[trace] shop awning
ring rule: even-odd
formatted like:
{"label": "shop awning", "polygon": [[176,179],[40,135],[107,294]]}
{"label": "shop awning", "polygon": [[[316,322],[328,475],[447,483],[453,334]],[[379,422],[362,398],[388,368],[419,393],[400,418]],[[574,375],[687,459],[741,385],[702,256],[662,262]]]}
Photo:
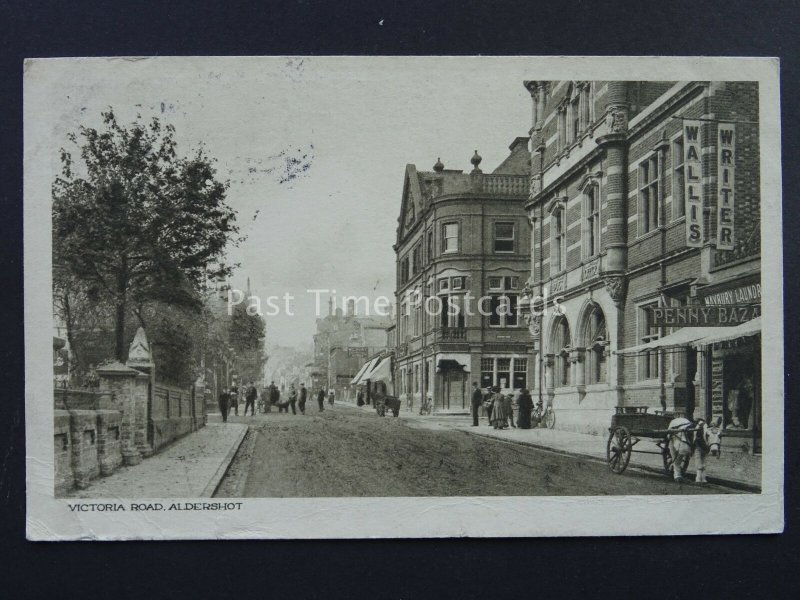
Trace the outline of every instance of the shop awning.
{"label": "shop awning", "polygon": [[616,354],[624,355],[637,354],[646,351],[658,349],[666,349],[690,346],[701,346],[758,334],[761,330],[761,316],[734,327],[685,327],[673,333],[647,343],[618,350]]}
{"label": "shop awning", "polygon": [[470,362],[469,355],[457,354],[439,354],[437,357],[437,366],[438,370],[443,371],[455,369],[462,369],[466,372],[470,372]]}
{"label": "shop awning", "polygon": [[734,327],[725,327],[713,328],[715,331],[709,335],[697,340],[694,345],[707,345],[756,335],[761,333],[761,317],[757,317]]}
{"label": "shop awning", "polygon": [[376,358],[365,363],[356,375],[350,382],[352,384],[358,384],[366,373],[374,366],[378,359]]}
{"label": "shop awning", "polygon": [[636,354],[650,350],[680,347],[691,345],[698,340],[713,334],[716,330],[723,329],[730,329],[732,328],[712,327],[685,327],[673,333],[659,338],[646,343],[618,350],[616,353],[621,355]]}
{"label": "shop awning", "polygon": [[391,360],[390,356],[383,359],[369,372],[364,375],[364,379],[368,379],[373,382],[378,381],[382,381],[388,383],[392,383]]}

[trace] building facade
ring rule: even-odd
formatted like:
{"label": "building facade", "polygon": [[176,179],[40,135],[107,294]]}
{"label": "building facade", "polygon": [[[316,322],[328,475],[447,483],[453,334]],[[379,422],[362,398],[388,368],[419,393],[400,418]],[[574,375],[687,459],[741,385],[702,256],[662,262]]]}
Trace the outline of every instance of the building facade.
{"label": "building facade", "polygon": [[530,240],[524,205],[527,197],[530,160],[526,137],[514,139],[508,157],[491,173],[483,173],[477,151],[471,160],[473,167],[470,173],[445,168],[439,160],[430,172],[418,171],[413,164],[406,167],[396,245],[396,303],[397,309],[394,387],[401,400],[419,405],[423,397],[431,399],[434,412],[461,412],[469,409],[472,380],[484,387],[497,385],[506,390],[526,388],[531,376],[530,354],[531,340],[515,309],[529,269]]}
{"label": "building facade", "polygon": [[[597,434],[605,433],[616,406],[641,406],[732,423],[727,397],[750,381],[759,394],[760,335],[751,333],[737,340],[723,340],[725,327],[695,329],[670,338],[682,327],[655,322],[653,308],[703,306],[711,304],[760,304],[758,88],[756,83],[721,82],[528,81],[533,113],[530,197],[527,207],[532,233],[530,278],[526,292],[537,312],[528,320],[535,343],[534,361],[538,363],[535,391],[555,408],[558,428]],[[759,398],[754,397],[747,427],[748,435],[758,428]]]}

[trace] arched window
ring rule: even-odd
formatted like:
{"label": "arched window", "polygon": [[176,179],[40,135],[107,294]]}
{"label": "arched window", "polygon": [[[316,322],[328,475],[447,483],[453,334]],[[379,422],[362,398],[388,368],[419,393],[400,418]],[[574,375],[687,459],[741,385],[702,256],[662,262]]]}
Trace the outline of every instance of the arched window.
{"label": "arched window", "polygon": [[588,315],[585,327],[586,361],[586,381],[590,384],[601,383],[607,381],[606,348],[608,344],[608,334],[604,315],[599,306],[595,306]]}
{"label": "arched window", "polygon": [[598,188],[596,184],[590,184],[585,189],[583,195],[583,215],[584,219],[583,228],[583,254],[584,258],[592,258],[600,253],[600,237],[601,233],[600,222],[600,200]]}
{"label": "arched window", "polygon": [[562,387],[570,385],[571,381],[570,372],[570,364],[569,355],[572,349],[570,343],[571,339],[569,325],[565,316],[561,316],[555,324],[553,340],[554,364],[554,383],[555,387]]}

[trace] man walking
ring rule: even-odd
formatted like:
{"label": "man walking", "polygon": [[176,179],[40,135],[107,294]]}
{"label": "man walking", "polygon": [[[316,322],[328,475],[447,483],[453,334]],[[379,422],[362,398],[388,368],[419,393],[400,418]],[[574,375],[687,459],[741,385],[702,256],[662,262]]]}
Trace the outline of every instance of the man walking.
{"label": "man walking", "polygon": [[473,382],[473,389],[471,399],[472,426],[479,426],[479,411],[481,407],[483,400],[483,395],[479,387],[477,382]]}
{"label": "man walking", "polygon": [[236,416],[238,416],[239,391],[239,387],[237,385],[233,385],[230,390],[230,402],[231,406],[234,410]]}
{"label": "man walking", "polygon": [[300,385],[299,407],[301,414],[305,414],[305,409],[307,398],[307,390],[302,382]]}
{"label": "man walking", "polygon": [[330,388],[328,394],[328,401],[329,405],[333,406],[334,405],[335,395],[335,390],[334,388]]}
{"label": "man walking", "polygon": [[277,405],[279,400],[280,393],[276,385],[275,387],[274,381],[272,381],[269,387],[269,398],[268,403],[271,405]]}
{"label": "man walking", "polygon": [[324,410],[324,402],[325,394],[324,390],[321,386],[317,393],[318,411],[319,412],[323,412]]}
{"label": "man walking", "polygon": [[228,413],[229,409],[230,395],[227,389],[223,389],[219,396],[218,401],[219,408],[222,418],[223,422],[227,422]]}
{"label": "man walking", "polygon": [[244,412],[244,416],[247,416],[248,407],[250,407],[251,412],[251,416],[254,416],[255,410],[255,402],[258,394],[253,381],[251,381],[247,387],[245,395],[246,402]]}
{"label": "man walking", "polygon": [[289,393],[289,403],[293,415],[297,414],[296,408],[297,398],[297,392],[293,384],[291,383]]}

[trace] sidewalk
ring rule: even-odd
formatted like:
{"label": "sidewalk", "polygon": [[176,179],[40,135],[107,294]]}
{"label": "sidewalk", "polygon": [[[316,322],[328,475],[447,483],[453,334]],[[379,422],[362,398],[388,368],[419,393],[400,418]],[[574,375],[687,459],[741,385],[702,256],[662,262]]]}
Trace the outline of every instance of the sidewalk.
{"label": "sidewalk", "polygon": [[[519,429],[496,430],[488,425],[485,417],[481,417],[479,427],[471,427],[471,417],[443,415],[436,414],[424,416],[406,411],[404,407],[399,414],[414,427],[436,430],[455,430],[575,456],[586,457],[606,463],[607,436],[598,436],[555,429],[536,428],[527,430]],[[722,451],[719,459],[706,457],[707,481],[749,491],[759,492],[761,487],[761,456],[727,448],[723,436]],[[662,456],[653,454],[644,454],[633,452],[628,468],[637,468],[664,474]],[[654,439],[642,438],[636,448],[641,450],[659,451]],[[694,458],[687,467],[687,477],[693,480],[695,475]],[[374,412],[373,406],[365,406],[360,409]],[[615,476],[610,470],[609,476]]]}
{"label": "sidewalk", "polygon": [[73,491],[67,497],[80,498],[196,498],[211,497],[225,474],[248,429],[248,425],[229,423],[210,423],[203,428],[182,438],[164,450],[134,466],[123,467],[108,477],[95,479],[87,489]]}

